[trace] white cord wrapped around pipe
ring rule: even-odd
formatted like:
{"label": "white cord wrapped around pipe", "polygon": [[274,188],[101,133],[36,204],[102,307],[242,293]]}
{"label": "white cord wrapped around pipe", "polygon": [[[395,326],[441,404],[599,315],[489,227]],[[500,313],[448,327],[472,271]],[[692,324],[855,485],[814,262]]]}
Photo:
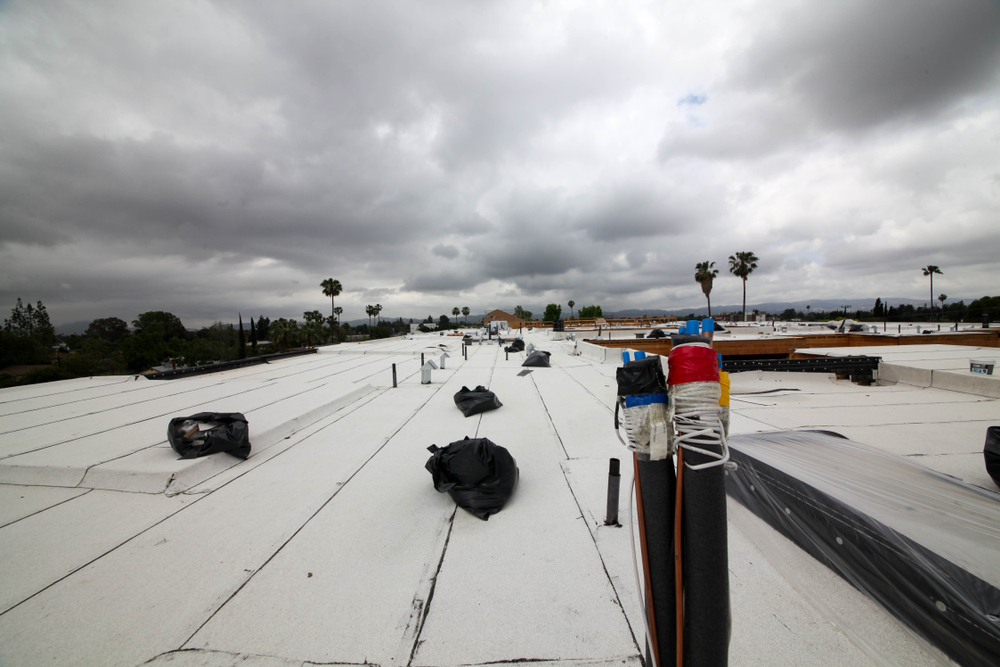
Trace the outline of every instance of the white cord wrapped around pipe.
{"label": "white cord wrapped around pipe", "polygon": [[[697,470],[725,464],[729,459],[729,451],[726,438],[726,430],[721,420],[719,401],[721,394],[719,382],[691,382],[669,386],[669,395],[674,411],[674,424],[677,434],[675,441],[676,446],[699,453],[717,460],[697,465],[691,465],[685,461],[685,466],[692,470]],[[722,454],[701,448],[692,443],[704,445],[717,445],[721,447]]]}

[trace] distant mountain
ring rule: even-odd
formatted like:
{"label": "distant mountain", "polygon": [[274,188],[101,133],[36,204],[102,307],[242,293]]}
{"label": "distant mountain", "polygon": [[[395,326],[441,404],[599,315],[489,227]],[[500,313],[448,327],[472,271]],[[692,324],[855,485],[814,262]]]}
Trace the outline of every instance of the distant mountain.
{"label": "distant mountain", "polygon": [[[856,298],[803,300],[791,302],[764,302],[747,304],[747,311],[755,310],[772,314],[778,314],[789,308],[805,313],[807,304],[810,312],[828,312],[832,315],[847,306],[850,311],[871,310],[874,306],[876,299],[868,297],[864,298]],[[666,316],[681,316],[692,314],[699,316],[707,316],[707,305],[695,308],[661,309],[630,309],[615,311],[604,310],[605,316],[622,317],[635,317],[645,315],[653,317]],[[928,300],[888,297],[883,300],[890,306],[898,306],[902,304],[921,306],[926,304]],[[739,312],[742,304],[730,305],[712,305],[714,315]],[[949,299],[948,304],[963,301],[970,303],[973,299]]]}
{"label": "distant mountain", "polygon": [[56,334],[61,335],[71,335],[76,334],[81,335],[85,333],[91,322],[91,320],[86,321],[79,321],[66,323],[54,326]]}

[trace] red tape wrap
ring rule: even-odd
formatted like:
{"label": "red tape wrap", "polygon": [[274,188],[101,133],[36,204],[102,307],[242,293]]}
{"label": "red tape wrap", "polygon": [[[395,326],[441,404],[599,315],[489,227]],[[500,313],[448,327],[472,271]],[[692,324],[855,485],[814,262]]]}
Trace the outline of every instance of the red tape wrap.
{"label": "red tape wrap", "polygon": [[673,347],[668,356],[668,385],[674,385],[695,382],[720,382],[717,354],[714,350],[706,346],[690,344]]}

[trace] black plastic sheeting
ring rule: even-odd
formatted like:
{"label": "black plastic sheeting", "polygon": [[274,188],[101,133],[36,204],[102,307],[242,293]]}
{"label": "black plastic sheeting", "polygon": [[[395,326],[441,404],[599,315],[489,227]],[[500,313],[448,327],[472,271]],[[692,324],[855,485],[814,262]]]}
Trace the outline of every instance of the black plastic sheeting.
{"label": "black plastic sheeting", "polygon": [[428,449],[433,454],[424,466],[432,475],[435,488],[438,492],[447,492],[459,506],[483,520],[500,511],[512,495],[518,481],[519,473],[515,460],[506,449],[485,438],[471,439],[467,437],[442,448],[432,444]]}
{"label": "black plastic sheeting", "polygon": [[712,341],[706,336],[695,334],[671,334],[670,336],[673,347],[674,346],[691,343],[699,343],[710,344]]}
{"label": "black plastic sheeting", "polygon": [[522,364],[522,367],[550,367],[549,359],[551,355],[549,351],[536,350],[529,355]]}
{"label": "black plastic sheeting", "polygon": [[525,344],[523,339],[517,338],[512,341],[510,345],[504,348],[506,352],[519,352],[525,350]]}
{"label": "black plastic sheeting", "polygon": [[454,396],[455,403],[466,417],[502,407],[502,404],[493,392],[480,385],[473,390],[463,386]]}
{"label": "black plastic sheeting", "polygon": [[1000,591],[997,587],[995,561],[1000,534],[996,519],[1000,512],[1000,500],[996,495],[919,465],[827,432],[781,432],[736,436],[729,440],[731,458],[739,467],[725,475],[728,494],[876,602],[956,662],[966,667],[986,667],[1000,665]]}
{"label": "black plastic sheeting", "polygon": [[630,361],[616,370],[616,378],[618,385],[617,396],[629,396],[662,393],[666,393],[666,380],[662,368],[660,357],[652,356],[644,359]]}
{"label": "black plastic sheeting", "polygon": [[996,485],[1000,487],[1000,426],[992,426],[987,428],[986,440],[984,450],[985,465],[988,473]]}
{"label": "black plastic sheeting", "polygon": [[[248,421],[242,413],[220,413],[202,412],[190,416],[173,418],[168,425],[168,440],[172,448],[185,460],[222,452],[228,453],[241,459],[247,459],[251,450],[249,436]],[[205,431],[197,431],[189,437],[184,437],[191,429],[191,424],[218,424],[218,426]]]}
{"label": "black plastic sheeting", "polygon": [[649,333],[646,337],[648,339],[665,338],[668,336],[661,329],[655,329]]}

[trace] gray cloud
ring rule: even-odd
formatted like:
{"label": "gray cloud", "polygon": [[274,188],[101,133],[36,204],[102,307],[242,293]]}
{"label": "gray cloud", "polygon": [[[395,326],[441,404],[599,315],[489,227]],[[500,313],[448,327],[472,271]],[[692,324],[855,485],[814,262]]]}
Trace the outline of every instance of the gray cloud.
{"label": "gray cloud", "polygon": [[393,312],[440,310],[459,297],[476,311],[502,303],[556,302],[603,303],[607,308],[684,306],[703,303],[692,265],[707,258],[722,268],[712,299],[738,301],[742,285],[724,271],[725,258],[739,248],[753,250],[763,259],[752,292],[772,299],[801,290],[820,297],[870,290],[873,271],[887,288],[918,290],[906,267],[936,262],[976,295],[1000,280],[987,251],[996,247],[1000,198],[995,156],[1000,129],[1000,23],[995,2],[915,2],[781,3],[736,13],[726,3],[581,10],[534,2],[295,3],[217,1],[188,5],[141,2],[94,8],[76,3],[9,2],[0,11],[0,303],[42,298],[56,322],[170,309],[192,325],[249,313],[291,317],[328,304],[317,286],[326,276],[341,279],[346,318],[362,317],[365,304],[380,302]]}
{"label": "gray cloud", "polygon": [[913,118],[937,113],[996,82],[1000,60],[1000,6],[984,0],[960,0],[944,3],[933,0],[853,1],[831,4],[798,5],[789,8],[769,30],[760,31],[741,61],[735,65],[732,83],[744,89],[783,93],[807,108],[812,120],[844,129],[868,127],[899,118]]}
{"label": "gray cloud", "polygon": [[459,254],[459,250],[454,245],[438,244],[431,249],[434,255],[447,259],[455,259]]}

